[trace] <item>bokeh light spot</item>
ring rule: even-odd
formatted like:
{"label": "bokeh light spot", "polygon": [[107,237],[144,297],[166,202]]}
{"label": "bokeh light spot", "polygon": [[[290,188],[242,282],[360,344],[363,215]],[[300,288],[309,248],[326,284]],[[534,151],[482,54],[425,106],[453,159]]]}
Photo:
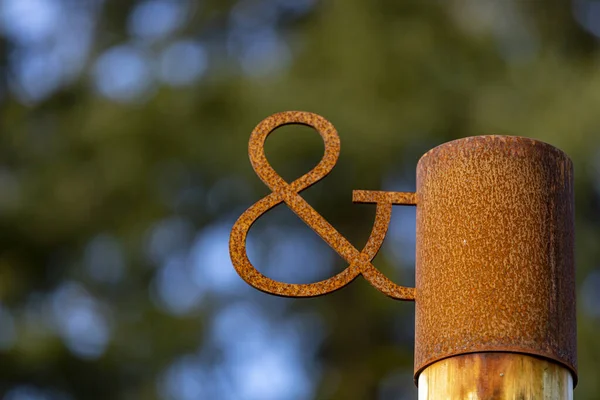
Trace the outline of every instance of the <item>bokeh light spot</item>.
{"label": "bokeh light spot", "polygon": [[44,41],[51,35],[59,24],[60,16],[60,9],[58,1],[48,0],[0,0],[0,29],[8,36],[19,42],[26,44],[34,42]]}
{"label": "bokeh light spot", "polygon": [[196,309],[202,299],[204,292],[203,288],[194,281],[189,263],[186,257],[182,256],[172,256],[157,272],[153,284],[153,298],[159,307],[174,315],[182,316],[190,313]]}
{"label": "bokeh light spot", "polygon": [[202,45],[190,40],[180,40],[169,45],[162,53],[160,57],[160,78],[165,82],[173,86],[181,86],[190,84],[201,77],[207,69],[207,55]]}
{"label": "bokeh light spot", "polygon": [[111,332],[108,317],[108,310],[105,306],[101,306],[99,302],[87,292],[83,286],[74,282],[66,282],[55,291],[52,300],[52,309],[59,333],[67,346],[75,355],[85,359],[95,359],[100,357],[105,351],[109,343]]}
{"label": "bokeh light spot", "polygon": [[144,51],[131,45],[118,45],[107,50],[97,59],[94,71],[94,76],[96,88],[103,96],[113,100],[125,102],[130,102],[142,99],[149,94],[153,84],[152,60]]}
{"label": "bokeh light spot", "polygon": [[184,21],[187,2],[182,0],[175,1],[171,0],[150,0],[139,3],[131,14],[128,23],[128,27],[131,34],[145,39],[157,39],[168,35],[176,30]]}

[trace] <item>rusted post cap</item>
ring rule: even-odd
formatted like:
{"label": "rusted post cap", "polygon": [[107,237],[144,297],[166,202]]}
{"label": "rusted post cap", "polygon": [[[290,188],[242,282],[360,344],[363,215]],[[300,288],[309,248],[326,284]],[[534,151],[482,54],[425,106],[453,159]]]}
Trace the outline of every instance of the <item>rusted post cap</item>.
{"label": "rusted post cap", "polygon": [[548,144],[527,138],[504,136],[480,136],[453,141],[434,148],[419,160],[417,170],[416,336],[415,353],[415,382],[426,367],[439,360],[459,354],[496,351],[530,354],[553,360],[569,369],[577,382],[574,250],[573,170],[571,161],[563,152]]}

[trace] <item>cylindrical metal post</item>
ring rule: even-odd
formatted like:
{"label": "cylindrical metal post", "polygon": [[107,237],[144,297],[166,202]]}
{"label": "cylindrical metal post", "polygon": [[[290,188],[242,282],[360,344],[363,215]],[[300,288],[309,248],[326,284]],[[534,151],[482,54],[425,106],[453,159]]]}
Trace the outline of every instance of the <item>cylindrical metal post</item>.
{"label": "cylindrical metal post", "polygon": [[415,380],[418,380],[420,399],[569,399],[576,368],[575,290],[573,255],[573,198],[572,163],[564,153],[548,144],[525,138],[501,136],[482,136],[458,140],[436,147],[421,158],[417,170],[417,227]]}

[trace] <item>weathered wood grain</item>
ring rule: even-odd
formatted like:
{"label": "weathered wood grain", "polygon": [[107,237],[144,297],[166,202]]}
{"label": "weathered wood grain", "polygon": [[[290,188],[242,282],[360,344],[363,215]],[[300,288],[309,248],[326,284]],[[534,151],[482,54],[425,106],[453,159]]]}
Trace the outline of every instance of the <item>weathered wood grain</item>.
{"label": "weathered wood grain", "polygon": [[480,400],[502,400],[506,399],[515,400],[573,400],[573,381],[570,371],[561,365],[544,359],[516,353],[495,353],[489,352],[468,354],[447,358],[431,365],[422,372],[418,379],[418,400],[453,400],[457,399]]}

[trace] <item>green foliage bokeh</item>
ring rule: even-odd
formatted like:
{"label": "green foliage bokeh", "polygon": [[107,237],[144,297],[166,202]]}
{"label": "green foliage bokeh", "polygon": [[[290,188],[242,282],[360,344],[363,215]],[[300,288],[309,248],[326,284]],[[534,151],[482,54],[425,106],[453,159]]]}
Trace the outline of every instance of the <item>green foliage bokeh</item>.
{"label": "green foliage bokeh", "polygon": [[[579,399],[599,399],[600,379],[600,299],[597,292],[600,246],[600,49],[596,36],[577,21],[577,5],[594,1],[462,0],[432,1],[400,0],[309,0],[306,12],[288,18],[285,13],[272,25],[288,49],[286,62],[266,53],[264,72],[250,73],[243,68],[227,41],[232,29],[231,13],[244,3],[247,16],[260,29],[266,10],[286,2],[261,0],[189,2],[187,19],[176,31],[144,48],[152,54],[181,37],[192,38],[206,45],[209,63],[203,78],[179,87],[158,83],[148,93],[128,102],[103,97],[94,86],[94,62],[105,50],[120,43],[135,42],[127,30],[128,17],[141,1],[105,0],[98,10],[89,56],[79,76],[42,99],[27,101],[20,97],[11,59],[19,47],[9,36],[0,36],[0,68],[3,92],[0,101],[0,193],[0,242],[0,303],[12,316],[15,341],[0,353],[0,392],[6,393],[21,384],[82,399],[160,399],[160,378],[172,361],[187,354],[202,354],[202,362],[215,372],[224,357],[209,333],[219,313],[231,304],[256,303],[272,324],[300,315],[318,319],[315,337],[289,342],[311,356],[310,388],[305,396],[316,399],[417,398],[412,378],[413,305],[390,300],[359,280],[335,294],[311,300],[289,300],[271,297],[237,285],[235,292],[211,292],[191,311],[178,316],[157,305],[154,281],[159,269],[146,255],[150,233],[159,221],[176,217],[188,230],[188,238],[171,245],[188,251],[193,237],[216,224],[230,224],[243,210],[269,192],[250,169],[246,143],[253,127],[266,116],[286,109],[318,112],[337,126],[342,142],[341,158],[330,176],[302,195],[359,248],[370,232],[374,209],[351,204],[351,189],[412,190],[417,159],[428,149],[449,140],[480,134],[507,134],[538,138],[564,150],[574,161],[576,181],[579,383],[574,395]],[[105,352],[92,359],[78,357],[48,322],[52,293],[74,281],[110,312],[111,337]],[[301,175],[318,162],[323,152],[319,137],[307,128],[285,127],[269,138],[266,149],[270,162],[287,180]],[[101,234],[115,239],[122,250],[125,272],[120,282],[104,283],[91,279],[84,265],[87,245]],[[374,263],[401,285],[415,283],[409,256],[396,256],[399,245],[389,238]],[[268,232],[272,225],[285,234],[290,228],[318,241],[285,210],[277,210],[257,223],[257,240],[267,258],[271,248]],[[227,394],[217,384],[209,398],[246,399],[234,388]],[[325,247],[315,247],[327,254],[332,273],[346,266]],[[275,273],[285,278],[286,258],[282,257]],[[414,215],[409,212],[401,220],[410,222]],[[246,340],[241,331],[238,346]],[[232,268],[224,263],[213,268]]]}

